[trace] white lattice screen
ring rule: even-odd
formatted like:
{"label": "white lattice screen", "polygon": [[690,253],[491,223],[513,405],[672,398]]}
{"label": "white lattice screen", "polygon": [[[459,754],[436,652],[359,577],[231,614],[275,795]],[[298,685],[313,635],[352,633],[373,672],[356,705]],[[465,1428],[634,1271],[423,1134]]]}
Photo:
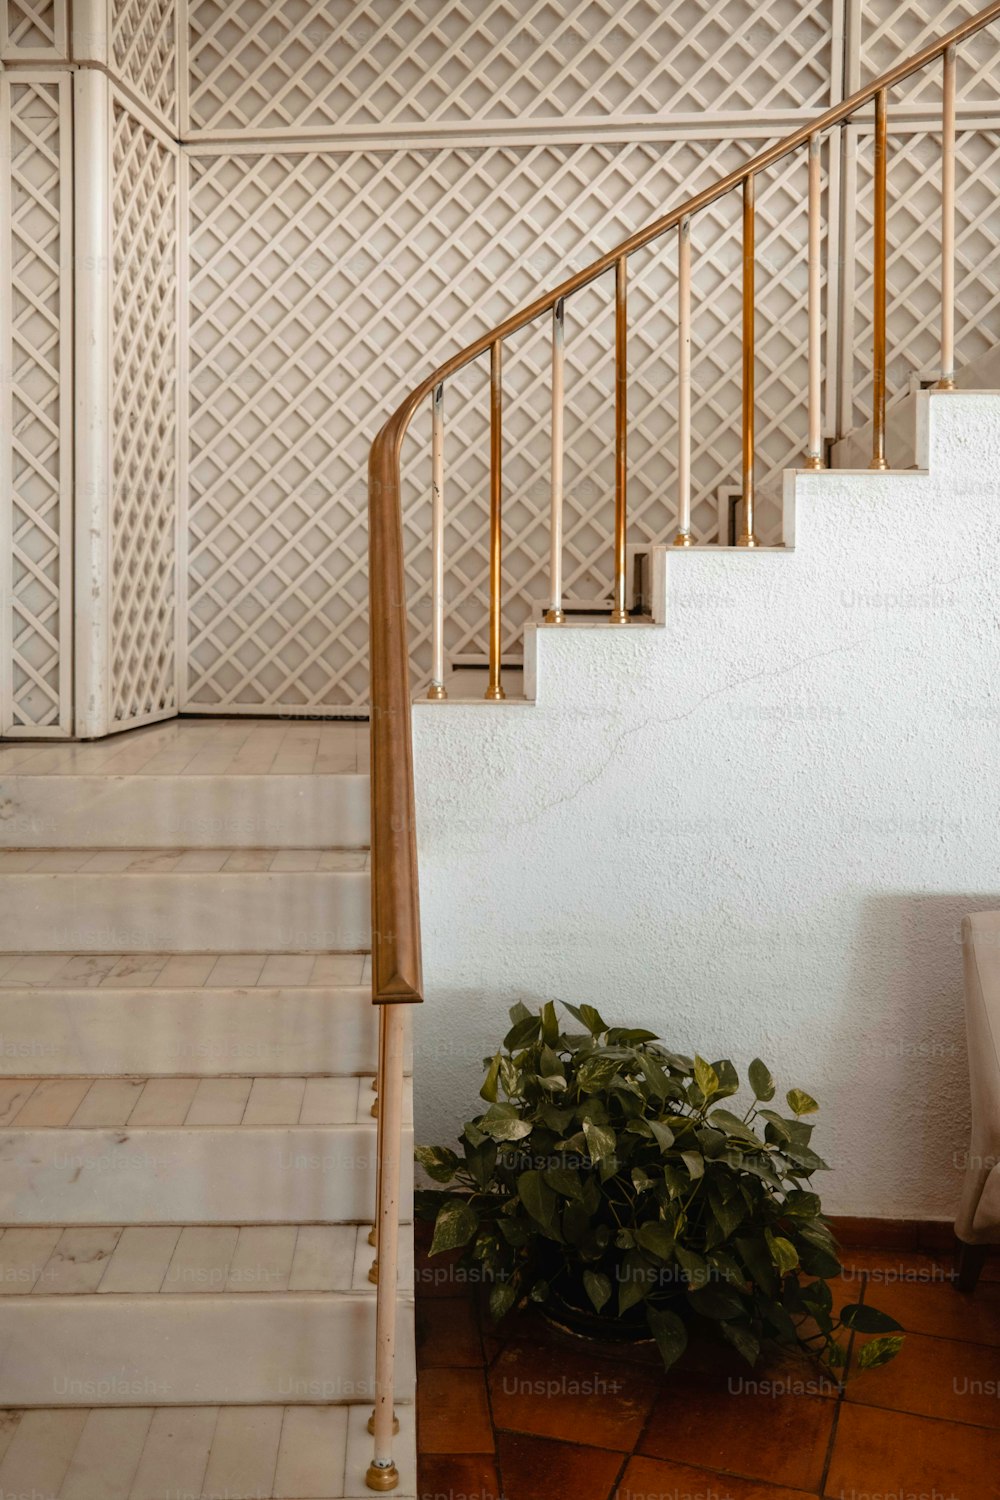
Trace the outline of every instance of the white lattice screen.
{"label": "white lattice screen", "polygon": [[[971,0],[560,0],[76,0],[73,51],[110,74],[107,137],[112,189],[107,326],[107,529],[105,729],[175,712],[363,713],[367,682],[365,463],[371,435],[412,381],[473,336],[688,193],[978,7]],[[17,616],[0,664],[9,732],[70,730],[69,301],[70,74],[42,73],[69,56],[66,0],[0,0],[0,57],[38,66],[3,81],[20,106],[9,185],[15,294],[5,319],[24,375],[12,388],[22,471],[10,524]],[[765,534],[775,534],[780,474],[804,449],[804,160],[777,167],[759,190],[757,401],[758,465]],[[890,342],[893,395],[933,365],[936,342],[939,69],[893,92]],[[738,203],[725,201],[695,221],[694,528],[702,541],[717,536],[721,500],[739,470]],[[566,585],[572,595],[598,599],[610,585],[612,386],[610,286],[596,285],[567,308]],[[666,539],[676,519],[674,245],[667,242],[634,261],[630,275],[629,533],[634,541]],[[505,651],[517,652],[524,616],[547,591],[548,339],[542,327],[512,340],[505,363]],[[1000,229],[994,209],[1000,67],[996,28],[963,47],[960,68],[958,355],[963,363],[997,342]],[[446,392],[449,652],[483,654],[486,611],[486,374],[473,370]],[[830,286],[830,433],[867,420],[870,276],[868,143],[861,125],[826,157],[827,196],[852,225]],[[426,423],[417,422],[405,456],[405,516],[416,679],[426,677],[429,564]],[[173,655],[178,613],[183,614],[181,662]]]}
{"label": "white lattice screen", "polygon": [[110,673],[112,718],[119,727],[165,716],[176,709],[177,527],[177,156],[116,96],[112,104],[111,162],[112,166],[111,433],[110,580]]}
{"label": "white lattice screen", "polygon": [[6,734],[54,735],[69,733],[72,605],[71,385],[71,201],[72,179],[68,76],[18,74],[0,81],[4,155],[11,165],[0,216],[4,245],[0,256],[7,285],[2,301],[3,410],[0,472],[5,504],[2,653],[5,682],[2,731]]}
{"label": "white lattice screen", "polygon": [[668,6],[645,0],[407,0],[196,0],[190,10],[190,130],[223,135],[363,131],[376,127],[400,140],[413,127],[604,121],[610,116],[642,122],[665,115],[792,110],[829,103],[840,79],[836,27],[840,9],[822,0],[677,0]]}

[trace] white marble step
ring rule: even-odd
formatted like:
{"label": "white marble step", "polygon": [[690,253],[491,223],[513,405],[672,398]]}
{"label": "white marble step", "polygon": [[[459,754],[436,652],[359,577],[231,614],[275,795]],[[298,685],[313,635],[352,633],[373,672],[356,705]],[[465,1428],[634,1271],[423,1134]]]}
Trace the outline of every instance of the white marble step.
{"label": "white marble step", "polygon": [[365,870],[221,870],[202,872],[176,865],[165,871],[155,869],[155,855],[138,856],[125,871],[78,870],[46,873],[16,870],[12,852],[5,871],[0,869],[0,950],[76,953],[245,953],[251,951],[306,953],[366,950],[370,941],[369,876]]}
{"label": "white marble step", "polygon": [[[84,1295],[253,1295],[284,1292],[354,1293],[372,1296],[376,1291],[369,1274],[374,1258],[367,1225],[285,1225],[147,1226],[48,1226],[14,1227],[0,1231],[0,1298]],[[399,1288],[401,1297],[413,1295],[413,1233],[408,1225],[401,1230]]]}
{"label": "white marble step", "polygon": [[[265,1125],[147,1128],[3,1129],[0,1133],[0,1223],[8,1226],[61,1225],[372,1223],[377,1124],[371,1117],[356,1125],[298,1126]],[[412,1211],[412,1173],[403,1166],[400,1214],[409,1221]],[[403,1138],[403,1164],[411,1160],[413,1133],[408,1123]]]}
{"label": "white marble step", "polygon": [[[33,1074],[59,1080],[68,1102],[75,1077],[100,1076],[188,1075],[192,1078],[234,1074],[372,1074],[376,1068],[378,1018],[367,986],[326,985],[184,988],[143,987],[6,987],[0,975],[0,1079]],[[293,955],[271,971],[293,973],[326,964],[319,972],[335,972],[334,961]],[[364,961],[361,956],[343,957],[344,970],[361,975]],[[224,976],[240,959],[205,960]],[[49,966],[40,955],[34,970],[27,959],[21,972],[45,972]],[[123,966],[119,955],[107,955],[111,973]],[[168,961],[160,954],[158,962],[184,965],[187,956]],[[97,956],[77,962],[78,970],[98,961]],[[138,969],[139,977],[147,977],[152,969]],[[66,964],[65,955],[56,955],[56,964]]]}
{"label": "white marble step", "polygon": [[[371,1500],[363,1478],[372,1452],[367,1427],[370,1405],[309,1406],[305,1405],[173,1407],[148,1404],[143,1407],[46,1407],[5,1412],[0,1427],[0,1494],[31,1496],[33,1500],[262,1500],[309,1497],[319,1500]],[[400,1430],[394,1452],[401,1479],[393,1500],[414,1500],[416,1493],[416,1453],[414,1408],[403,1404],[398,1411]]]}
{"label": "white marble step", "polygon": [[15,768],[9,773],[0,757],[4,842],[23,847],[49,847],[56,843],[74,847],[286,847],[366,847],[369,840],[369,775],[350,772],[305,775],[37,774]]}
{"label": "white marble step", "polygon": [[[346,1403],[372,1400],[374,1393],[375,1297],[353,1293],[284,1293],[238,1296],[225,1294],[29,1296],[0,1299],[0,1406],[98,1405]],[[397,1388],[401,1401],[412,1400],[415,1381],[412,1302],[404,1298],[397,1305]]]}

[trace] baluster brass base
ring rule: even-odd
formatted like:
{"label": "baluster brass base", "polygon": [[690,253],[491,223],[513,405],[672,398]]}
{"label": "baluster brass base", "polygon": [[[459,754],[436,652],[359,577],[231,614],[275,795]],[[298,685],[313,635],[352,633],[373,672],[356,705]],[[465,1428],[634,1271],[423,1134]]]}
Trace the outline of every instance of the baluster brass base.
{"label": "baluster brass base", "polygon": [[736,546],[743,548],[757,548],[760,544],[756,535],[748,533],[743,533],[737,539]]}
{"label": "baluster brass base", "polygon": [[371,1117],[378,1118],[379,1110],[379,1102],[377,1096],[372,1102],[370,1112]]}
{"label": "baluster brass base", "polygon": [[373,1261],[368,1273],[368,1279],[370,1283],[378,1285],[379,1275],[379,1264],[377,1256]]}
{"label": "baluster brass base", "polygon": [[623,624],[630,623],[630,616],[628,611],[615,609],[610,616],[610,623],[615,624]]}
{"label": "baluster brass base", "polygon": [[[367,1423],[367,1429],[370,1435],[374,1436],[374,1423],[375,1419],[374,1410]],[[400,1429],[398,1417],[393,1417],[393,1434],[398,1435]]]}
{"label": "baluster brass base", "polygon": [[506,693],[502,686],[490,686],[484,695],[485,701],[500,701],[506,699]]}
{"label": "baluster brass base", "polygon": [[566,622],[566,616],[565,611],[560,608],[551,608],[546,611],[544,618],[544,623],[559,624]]}
{"label": "baluster brass base", "polygon": [[394,1462],[387,1465],[377,1465],[373,1462],[368,1468],[365,1481],[368,1488],[380,1492],[387,1492],[396,1488],[399,1483],[399,1474]]}
{"label": "baluster brass base", "polygon": [[956,389],[955,381],[952,376],[942,376],[932,389],[939,391],[952,391]]}
{"label": "baluster brass base", "polygon": [[675,547],[691,547],[693,543],[690,531],[679,529],[674,537],[672,545]]}
{"label": "baluster brass base", "polygon": [[825,470],[826,466],[821,456],[817,454],[808,454],[803,468],[808,471],[821,471]]}
{"label": "baluster brass base", "polygon": [[869,466],[870,470],[877,471],[888,471],[890,467],[888,461],[884,458],[873,459]]}
{"label": "baluster brass base", "polygon": [[428,700],[435,701],[439,701],[447,699],[447,691],[442,684],[431,684],[427,691],[426,696]]}

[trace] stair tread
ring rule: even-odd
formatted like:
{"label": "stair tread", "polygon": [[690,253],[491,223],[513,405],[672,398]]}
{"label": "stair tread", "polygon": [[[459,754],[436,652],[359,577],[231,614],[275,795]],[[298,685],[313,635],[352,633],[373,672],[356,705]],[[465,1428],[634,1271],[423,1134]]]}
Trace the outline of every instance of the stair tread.
{"label": "stair tread", "polygon": [[366,951],[351,952],[301,953],[279,952],[255,953],[77,953],[15,952],[0,953],[0,989],[105,990],[222,989],[265,989],[354,987],[370,981],[370,959]]}
{"label": "stair tread", "polygon": [[[7,1410],[0,1445],[0,1486],[5,1494],[29,1490],[36,1500],[107,1500],[108,1495],[185,1496],[190,1500],[230,1500],[235,1495],[251,1495],[260,1500],[273,1496],[306,1495],[324,1500],[357,1499],[373,1494],[364,1484],[365,1468],[372,1454],[367,1427],[371,1400],[336,1406],[303,1405],[178,1407],[153,1404],[142,1407],[46,1407]],[[412,1500],[416,1493],[414,1411],[406,1402],[399,1407],[400,1434],[395,1451],[401,1479],[393,1500]]]}
{"label": "stair tread", "polygon": [[[36,1299],[61,1296],[212,1295],[374,1295],[375,1288],[368,1275],[374,1257],[367,1224],[276,1224],[262,1225],[78,1226],[11,1227],[0,1232],[0,1298]],[[401,1295],[413,1293],[412,1227],[401,1227]]]}
{"label": "stair tread", "polygon": [[362,871],[369,868],[369,851],[361,848],[343,849],[219,848],[173,849],[147,848],[93,848],[0,848],[0,876],[81,874],[89,877],[102,875],[195,874],[220,873],[228,875],[241,874]]}
{"label": "stair tread", "polygon": [[0,1079],[0,1129],[58,1131],[232,1127],[356,1126],[371,1123],[372,1075],[259,1075],[213,1076],[86,1077],[25,1077]]}

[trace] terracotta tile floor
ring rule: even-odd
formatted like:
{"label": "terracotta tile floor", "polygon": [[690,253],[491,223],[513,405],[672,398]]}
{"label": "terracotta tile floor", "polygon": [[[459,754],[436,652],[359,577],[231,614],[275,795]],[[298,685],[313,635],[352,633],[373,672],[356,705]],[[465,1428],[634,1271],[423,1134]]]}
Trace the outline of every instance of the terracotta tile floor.
{"label": "terracotta tile floor", "polygon": [[905,1252],[850,1250],[840,1301],[868,1300],[896,1316],[911,1335],[899,1360],[883,1370],[856,1374],[843,1393],[810,1365],[788,1355],[752,1373],[726,1350],[721,1362],[711,1348],[690,1349],[681,1369],[665,1376],[646,1347],[595,1346],[560,1333],[530,1314],[517,1314],[493,1330],[477,1293],[442,1263],[417,1252],[418,1494],[422,1500],[800,1500],[804,1495],[839,1500],[1000,1500],[1000,1260],[991,1260],[975,1298],[962,1297],[952,1286],[950,1258]]}

